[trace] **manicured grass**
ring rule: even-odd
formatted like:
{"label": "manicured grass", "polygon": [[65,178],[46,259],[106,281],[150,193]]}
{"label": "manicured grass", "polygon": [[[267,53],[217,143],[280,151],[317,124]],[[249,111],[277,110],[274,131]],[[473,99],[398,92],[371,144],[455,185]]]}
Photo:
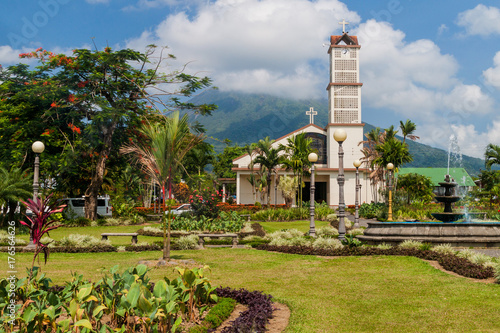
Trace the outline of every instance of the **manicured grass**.
{"label": "manicured grass", "polygon": [[[309,231],[309,227],[310,221],[301,220],[299,221],[273,222],[259,222],[267,233],[270,233],[284,229],[297,229],[305,233]],[[327,221],[315,221],[315,229],[325,226],[330,223]]]}
{"label": "manicured grass", "polygon": [[[210,279],[214,285],[218,285],[262,291],[273,295],[277,300],[287,304],[292,311],[289,325],[286,332],[487,332],[500,332],[500,285],[477,283],[461,277],[454,277],[433,268],[427,263],[419,259],[411,257],[352,257],[330,258],[272,253],[255,250],[222,248],[215,249],[184,251],[172,251],[173,259],[193,259],[201,265],[209,265],[211,269]],[[136,265],[139,260],[155,260],[162,256],[158,252],[127,253],[74,254],[52,253],[47,265],[42,265],[42,271],[56,283],[62,284],[64,280],[69,280],[72,272],[79,272],[86,278],[94,280],[100,278],[100,270],[118,264],[122,267]],[[165,276],[172,278],[177,274],[172,267],[152,268],[150,275],[154,281]],[[17,253],[16,258],[17,271],[22,272],[31,262],[32,254]],[[7,263],[7,254],[0,253],[0,262]]]}

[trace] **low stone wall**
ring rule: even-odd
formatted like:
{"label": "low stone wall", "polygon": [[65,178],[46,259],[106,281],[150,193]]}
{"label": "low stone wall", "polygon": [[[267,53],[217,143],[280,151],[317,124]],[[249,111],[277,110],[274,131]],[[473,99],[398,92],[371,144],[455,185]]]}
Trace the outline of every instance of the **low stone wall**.
{"label": "low stone wall", "polygon": [[378,244],[382,243],[397,244],[405,240],[412,240],[437,244],[450,244],[455,247],[481,247],[485,248],[494,247],[500,247],[500,223],[488,222],[477,223],[473,222],[456,222],[452,223],[432,222],[368,222],[368,227],[362,236],[358,236],[359,239],[369,244]]}

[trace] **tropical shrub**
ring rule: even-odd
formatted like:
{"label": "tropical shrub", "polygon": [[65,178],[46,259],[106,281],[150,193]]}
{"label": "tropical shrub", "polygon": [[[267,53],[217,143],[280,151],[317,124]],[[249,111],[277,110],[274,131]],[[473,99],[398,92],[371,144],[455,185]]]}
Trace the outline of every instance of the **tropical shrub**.
{"label": "tropical shrub", "polygon": [[14,304],[13,318],[10,311],[3,311],[0,320],[3,331],[9,331],[10,324],[16,327],[16,332],[67,332],[71,331],[90,332],[173,332],[178,328],[182,321],[197,321],[210,303],[216,302],[218,298],[204,272],[206,268],[183,269],[177,268],[180,277],[171,281],[165,278],[152,284],[147,275],[148,269],[144,264],[126,269],[121,275],[117,266],[103,272],[103,278],[95,283],[83,280],[83,275],[73,274],[72,280],[63,287],[50,287],[50,280],[43,274],[38,277],[38,268],[33,269],[31,282],[25,278],[16,282],[16,292],[12,303],[8,291],[10,283],[6,278],[0,280],[0,304],[3,310],[8,304]]}
{"label": "tropical shrub", "polygon": [[418,241],[410,240],[405,240],[398,245],[398,246],[402,248],[417,249],[418,249],[422,246],[422,242]]}
{"label": "tropical shrub", "polygon": [[176,247],[181,250],[185,250],[196,249],[198,246],[199,237],[195,234],[194,234],[182,237],[180,237],[176,242]]}
{"label": "tropical shrub", "polygon": [[343,247],[342,243],[337,239],[332,238],[328,238],[318,237],[312,244],[313,249],[314,248],[325,249],[339,249]]}
{"label": "tropical shrub", "polygon": [[316,230],[316,236],[320,238],[333,238],[338,236],[339,234],[337,229],[329,225],[323,227],[321,227]]}
{"label": "tropical shrub", "polygon": [[200,191],[194,190],[191,196],[189,196],[189,202],[191,205],[196,216],[199,217],[203,216],[207,218],[216,218],[219,214],[219,208],[217,205],[221,199],[221,193],[213,188],[207,187]]}
{"label": "tropical shrub", "polygon": [[359,210],[359,215],[367,219],[371,219],[377,217],[380,213],[382,211],[385,209],[385,204],[381,203],[373,203],[367,204],[369,203],[364,203],[360,205]]}
{"label": "tropical shrub", "polygon": [[443,254],[453,255],[456,252],[451,245],[452,244],[440,244],[431,248],[430,250],[436,252]]}
{"label": "tropical shrub", "polygon": [[28,199],[28,201],[23,203],[26,207],[32,211],[32,216],[26,215],[26,218],[29,222],[20,221],[20,223],[28,227],[35,246],[35,250],[31,269],[33,270],[36,257],[42,252],[44,252],[44,258],[46,263],[49,254],[49,250],[46,244],[41,243],[42,237],[50,231],[59,227],[59,225],[52,225],[59,221],[54,219],[50,215],[61,213],[66,205],[58,205],[55,203],[50,204],[52,194],[43,199],[38,197],[34,200]]}

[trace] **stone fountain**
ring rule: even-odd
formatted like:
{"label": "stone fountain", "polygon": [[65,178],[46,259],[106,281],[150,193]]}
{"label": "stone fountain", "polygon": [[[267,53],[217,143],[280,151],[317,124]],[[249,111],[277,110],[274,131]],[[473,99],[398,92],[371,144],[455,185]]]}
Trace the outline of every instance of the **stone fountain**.
{"label": "stone fountain", "polygon": [[444,182],[440,182],[439,184],[444,190],[444,195],[435,196],[436,201],[440,202],[444,204],[444,213],[432,213],[431,215],[436,219],[443,222],[455,222],[463,218],[467,215],[465,213],[461,213],[453,212],[452,204],[460,200],[462,197],[455,195],[455,189],[458,184],[454,180],[450,175],[446,175]]}
{"label": "stone fountain", "polygon": [[444,195],[439,195],[435,197],[437,201],[444,203],[444,212],[440,213],[432,213],[433,217],[442,222],[368,222],[368,228],[364,231],[364,235],[357,237],[361,240],[371,245],[386,243],[395,245],[405,240],[414,240],[428,243],[439,244],[450,244],[455,247],[500,247],[500,223],[496,222],[456,222],[456,221],[469,217],[472,213],[458,212],[453,212],[452,204],[460,200],[460,197],[455,194],[455,189],[458,184],[447,174],[444,182],[438,183],[444,190]]}

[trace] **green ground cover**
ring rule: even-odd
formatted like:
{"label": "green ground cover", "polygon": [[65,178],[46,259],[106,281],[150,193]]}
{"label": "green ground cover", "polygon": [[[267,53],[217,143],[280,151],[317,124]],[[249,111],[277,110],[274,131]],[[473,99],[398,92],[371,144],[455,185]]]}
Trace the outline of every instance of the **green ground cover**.
{"label": "green ground cover", "polygon": [[[479,283],[460,277],[454,277],[433,268],[427,263],[414,257],[352,257],[330,258],[272,253],[256,250],[223,248],[187,251],[172,251],[173,259],[194,259],[197,263],[211,266],[210,278],[213,284],[262,291],[273,295],[276,299],[288,305],[292,312],[287,332],[470,332],[474,331],[489,332],[500,332],[500,285]],[[99,279],[101,269],[118,264],[123,268],[137,264],[139,260],[157,260],[162,254],[158,252],[77,254],[52,253],[47,265],[42,265],[42,271],[59,284],[70,279],[71,272],[80,272],[86,278],[94,280]],[[173,279],[176,275],[172,267],[153,268],[149,275],[153,280],[165,276]],[[22,272],[31,264],[32,254],[17,253],[16,258],[17,271]],[[7,264],[7,254],[1,252],[0,261]]]}
{"label": "green ground cover", "polygon": [[[296,229],[301,231],[305,233],[309,231],[309,227],[310,221],[302,220],[297,221],[279,222],[259,222],[267,233],[270,233],[284,229]],[[315,228],[317,229],[324,226],[329,225],[329,221],[315,221]]]}

